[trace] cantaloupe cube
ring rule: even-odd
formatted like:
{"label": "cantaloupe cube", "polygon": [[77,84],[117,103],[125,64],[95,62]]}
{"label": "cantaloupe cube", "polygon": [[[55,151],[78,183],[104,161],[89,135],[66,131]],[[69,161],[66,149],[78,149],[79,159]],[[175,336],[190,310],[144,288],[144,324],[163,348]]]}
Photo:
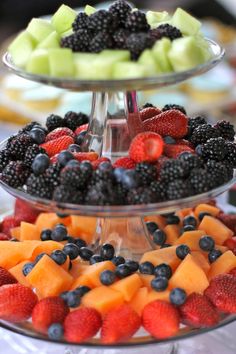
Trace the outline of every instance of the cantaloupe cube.
{"label": "cantaloupe cube", "polygon": [[133,274],[129,276],[116,282],[112,285],[109,287],[112,288],[114,290],[119,291],[123,296],[125,301],[129,302],[131,299],[135,294],[142,286],[143,284],[141,279],[139,275],[137,274]]}
{"label": "cantaloupe cube", "polygon": [[89,275],[83,274],[81,275],[75,279],[74,280],[74,281],[71,287],[72,290],[78,288],[76,287],[84,286],[88,286],[89,288],[93,288],[95,287],[94,284],[88,276]]}
{"label": "cantaloupe cube", "polygon": [[27,279],[24,275],[22,271],[23,267],[26,263],[31,262],[28,260],[26,260],[9,269],[9,272],[16,278],[19,283],[28,287],[30,287],[30,285]]}
{"label": "cantaloupe cube", "polygon": [[205,232],[201,230],[198,230],[194,231],[187,231],[182,234],[174,243],[176,245],[184,244],[188,246],[191,250],[200,251],[199,242],[200,238],[205,235]]}
{"label": "cantaloupe cube", "polygon": [[219,220],[211,216],[205,216],[201,222],[198,228],[200,230],[204,230],[207,234],[213,238],[214,238],[216,244],[221,245],[229,238],[233,236],[233,231],[231,230],[226,226]]}
{"label": "cantaloupe cube", "polygon": [[5,242],[0,242],[0,266],[4,268],[9,269],[13,267],[19,263],[27,259],[31,258],[32,254],[34,250],[40,243],[40,241],[29,241],[19,242],[3,241]]}
{"label": "cantaloupe cube", "polygon": [[36,288],[40,293],[44,297],[52,296],[56,296],[60,294],[60,293],[64,291],[69,290],[72,284],[73,280],[72,276],[67,272],[60,266],[55,263],[48,255],[44,255],[39,261],[32,270],[26,277],[32,287]]}
{"label": "cantaloupe cube", "polygon": [[22,220],[20,227],[20,241],[31,240],[40,240],[40,232],[38,229],[36,225],[30,223],[24,222]]}
{"label": "cantaloupe cube", "polygon": [[175,242],[178,238],[180,234],[180,227],[177,225],[170,225],[172,224],[165,226],[164,231],[167,237],[165,243],[171,244],[171,245],[175,243]]}
{"label": "cantaloupe cube", "polygon": [[181,221],[187,216],[192,214],[192,208],[185,208],[183,209],[182,209],[176,212],[175,214],[179,217]]}
{"label": "cantaloupe cube", "polygon": [[210,284],[204,271],[196,262],[191,254],[188,254],[178,267],[173,275],[169,281],[169,287],[174,288],[178,287],[184,289],[188,295],[194,292],[202,293],[208,286]]}
{"label": "cantaloupe cube", "polygon": [[208,276],[209,280],[210,280],[216,276],[223,273],[227,273],[231,271],[234,268],[236,268],[236,257],[233,252],[229,250],[229,251],[226,252],[221,256],[213,263],[212,262]]}
{"label": "cantaloupe cube", "polygon": [[160,229],[164,229],[164,228],[166,225],[166,219],[163,217],[159,215],[151,215],[144,218],[145,222],[152,221],[150,222],[155,222],[158,226]]}
{"label": "cantaloupe cube", "polygon": [[166,289],[165,291],[158,292],[153,290],[149,292],[147,301],[148,301],[149,304],[151,302],[157,300],[169,301],[170,290]]}
{"label": "cantaloupe cube", "polygon": [[148,288],[150,290],[152,289],[151,284],[152,280],[156,277],[154,275],[142,274],[140,274],[140,277],[143,283],[143,286]]}
{"label": "cantaloupe cube", "polygon": [[139,289],[130,301],[129,304],[138,314],[139,315],[141,316],[143,309],[146,305],[148,302],[148,291],[147,287],[143,287]]}
{"label": "cantaloupe cube", "polygon": [[172,270],[175,270],[178,266],[180,262],[180,260],[176,255],[176,246],[172,246],[170,247],[164,248],[157,250],[151,251],[144,254],[140,262],[141,263],[148,261],[152,263],[155,267],[156,266],[162,263],[165,263],[171,266]]}
{"label": "cantaloupe cube", "polygon": [[213,216],[213,217],[217,216],[220,212],[220,209],[214,206],[207,204],[200,204],[195,208],[194,213],[196,217],[198,217],[200,213],[206,212]]}
{"label": "cantaloupe cube", "polygon": [[49,241],[44,241],[40,242],[40,243],[34,250],[32,254],[31,260],[32,258],[33,262],[37,256],[42,253],[45,253],[49,255],[55,250],[61,250],[64,246],[63,244],[52,240],[47,240]]}
{"label": "cantaloupe cube", "polygon": [[103,315],[110,311],[110,310],[123,304],[124,300],[123,296],[120,292],[105,286],[101,286],[92,290],[82,297],[82,305],[96,309],[98,311]]}
{"label": "cantaloupe cube", "polygon": [[207,253],[203,254],[202,252],[196,251],[192,251],[191,254],[195,262],[203,269],[207,275],[210,269],[210,264],[208,260],[208,255]]}
{"label": "cantaloupe cube", "polygon": [[45,229],[52,229],[58,222],[58,218],[56,214],[54,213],[41,213],[37,218],[35,224],[38,228],[41,231]]}
{"label": "cantaloupe cube", "polygon": [[97,220],[96,218],[92,217],[87,217],[71,215],[71,223],[70,232],[69,232],[71,236],[75,237],[79,237],[83,239],[88,243],[91,243],[93,239],[96,230]]}
{"label": "cantaloupe cube", "polygon": [[103,271],[108,270],[114,271],[115,269],[115,265],[110,261],[105,261],[97,263],[96,263],[90,266],[84,273],[95,287],[103,286],[102,285],[102,283],[100,281],[100,275]]}
{"label": "cantaloupe cube", "polygon": [[18,240],[20,240],[20,232],[21,228],[19,225],[18,227],[12,228],[10,231],[12,237]]}
{"label": "cantaloupe cube", "polygon": [[72,261],[72,266],[69,272],[72,276],[73,278],[77,278],[81,275],[88,269],[89,265],[88,265],[81,261],[81,260],[78,256],[78,258]]}
{"label": "cantaloupe cube", "polygon": [[222,253],[226,253],[224,252],[228,251],[228,247],[221,245],[215,245],[215,249],[217,249],[221,251]]}

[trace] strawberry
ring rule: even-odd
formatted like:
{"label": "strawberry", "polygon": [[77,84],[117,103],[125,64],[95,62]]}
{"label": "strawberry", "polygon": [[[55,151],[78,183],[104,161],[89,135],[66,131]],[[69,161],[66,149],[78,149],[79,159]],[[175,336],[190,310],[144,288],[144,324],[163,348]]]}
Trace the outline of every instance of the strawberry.
{"label": "strawberry", "polygon": [[155,107],[150,107],[146,108],[140,111],[140,117],[142,121],[144,121],[160,114],[161,112],[161,110]]}
{"label": "strawberry", "polygon": [[186,115],[181,112],[177,110],[168,110],[170,111],[165,111],[154,117],[143,122],[143,131],[151,131],[159,134],[162,136],[170,136],[174,138],[182,138],[187,134],[188,128],[188,119]]}
{"label": "strawberry", "polygon": [[223,213],[221,213],[216,217],[221,221],[229,228],[234,232],[236,233],[236,214],[226,214],[222,212]]}
{"label": "strawberry", "polygon": [[77,343],[83,342],[96,335],[100,328],[102,324],[102,320],[101,316],[98,311],[92,308],[83,307],[68,314],[64,322],[64,335],[66,340],[70,342]]}
{"label": "strawberry", "polygon": [[236,278],[234,275],[226,274],[220,274],[211,280],[210,284],[204,293],[210,300],[217,309],[223,312],[230,313],[236,313]]}
{"label": "strawberry", "polygon": [[98,158],[98,154],[95,152],[76,152],[78,153],[73,153],[75,159],[80,162],[83,161],[91,161],[89,162],[96,161]]}
{"label": "strawberry", "polygon": [[4,218],[2,222],[2,233],[6,234],[7,236],[11,237],[10,229],[11,231],[11,229],[20,225],[20,220],[14,216],[8,216]]}
{"label": "strawberry", "polygon": [[117,159],[113,165],[114,168],[119,168],[130,169],[134,169],[136,165],[136,164],[131,158],[127,157],[120,157],[122,158]]}
{"label": "strawberry", "polygon": [[74,140],[71,136],[63,136],[54,140],[51,140],[40,145],[40,146],[46,150],[46,151],[50,158],[51,157],[59,153],[63,150],[66,150],[69,146],[69,145],[73,144]]}
{"label": "strawberry", "polygon": [[160,135],[155,133],[149,132],[145,132],[137,135],[132,141],[130,145],[129,151],[129,155],[131,159],[138,163],[143,161],[152,162],[156,161],[161,155],[163,151],[163,141]]}
{"label": "strawberry", "polygon": [[17,198],[15,203],[14,214],[18,221],[24,221],[29,223],[33,223],[35,222],[37,217],[40,213],[40,211],[34,208],[28,203],[22,200],[18,199]]}
{"label": "strawberry", "polygon": [[50,132],[46,137],[45,142],[46,142],[57,139],[63,136],[69,136],[73,138],[74,140],[75,136],[74,132],[70,129],[66,127],[59,127],[61,128],[57,128]]}
{"label": "strawberry", "polygon": [[10,239],[11,237],[1,232],[0,233],[0,241],[6,241]]}
{"label": "strawberry", "polygon": [[97,160],[93,161],[92,162],[93,169],[96,170],[99,165],[103,162],[111,162],[109,158],[103,157],[98,158]]}
{"label": "strawberry", "polygon": [[76,128],[75,133],[75,135],[79,135],[81,132],[89,130],[88,129],[88,123],[86,124],[84,124]]}
{"label": "strawberry", "polygon": [[230,249],[236,256],[236,237],[233,237],[228,239],[224,242],[224,246],[228,247],[229,251]]}
{"label": "strawberry", "polygon": [[110,311],[104,318],[101,333],[101,337],[102,343],[109,344],[117,343],[123,341],[130,339],[137,331],[141,325],[141,320],[137,313],[128,305],[126,304],[114,309]]}
{"label": "strawberry", "polygon": [[185,303],[179,307],[182,322],[188,325],[196,327],[209,327],[215,325],[219,322],[219,314],[215,308],[206,296],[196,293],[191,293],[188,297]]}
{"label": "strawberry", "polygon": [[166,145],[165,143],[164,149],[164,153],[167,157],[172,158],[177,158],[181,153],[185,152],[189,152],[194,153],[194,150],[188,146],[186,145],[167,144]]}
{"label": "strawberry", "polygon": [[228,273],[236,277],[236,268],[234,268]]}
{"label": "strawberry", "polygon": [[7,270],[4,268],[0,267],[0,287],[7,284],[12,284],[17,283],[17,281],[13,275]]}
{"label": "strawberry", "polygon": [[165,301],[157,300],[152,302],[145,306],[143,311],[142,318],[142,322],[145,329],[154,337],[160,339],[164,339],[174,335],[178,332],[180,323],[180,318],[178,310],[171,304]]}
{"label": "strawberry", "polygon": [[4,285],[0,287],[0,318],[7,321],[14,322],[19,322],[24,321],[31,317],[32,312],[34,307],[37,303],[38,299],[35,293],[29,288],[23,285],[16,283],[18,284],[12,284]]}
{"label": "strawberry", "polygon": [[177,146],[178,145],[182,145],[187,146],[193,149],[194,149],[194,145],[189,141],[184,139],[176,139],[175,141]]}
{"label": "strawberry", "polygon": [[35,329],[40,332],[45,333],[47,332],[49,326],[54,323],[63,323],[66,317],[69,312],[69,309],[65,303],[62,298],[56,296],[54,297],[48,297],[43,299],[39,301],[35,307],[34,307],[32,315],[32,322]]}

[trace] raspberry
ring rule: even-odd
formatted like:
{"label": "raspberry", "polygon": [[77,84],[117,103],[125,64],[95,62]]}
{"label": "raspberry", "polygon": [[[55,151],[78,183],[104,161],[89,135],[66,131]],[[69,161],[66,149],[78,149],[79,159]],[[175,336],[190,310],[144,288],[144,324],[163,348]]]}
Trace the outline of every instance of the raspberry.
{"label": "raspberry", "polygon": [[147,33],[141,32],[137,33],[134,33],[130,35],[127,39],[127,49],[131,52],[131,56],[132,60],[137,60],[142,52],[146,49],[152,47],[154,43],[154,41],[151,36]]}
{"label": "raspberry", "polygon": [[219,131],[219,135],[223,138],[230,141],[234,141],[235,132],[234,127],[231,123],[224,120],[220,120],[222,121],[216,122],[218,123],[214,125],[214,129],[215,128]]}
{"label": "raspberry", "polygon": [[82,204],[83,202],[83,196],[82,192],[72,187],[68,187],[68,185],[61,185],[55,188],[53,195],[53,200],[57,201],[58,202],[68,203],[77,204]]}
{"label": "raspberry", "polygon": [[120,25],[124,25],[128,15],[130,14],[131,10],[132,10],[130,6],[126,1],[122,0],[117,0],[110,6],[109,11],[114,16],[118,19]]}
{"label": "raspberry", "polygon": [[14,188],[22,187],[26,181],[28,177],[30,172],[29,169],[23,162],[19,161],[11,161],[4,169],[1,176],[1,180],[10,186]]}
{"label": "raspberry", "polygon": [[150,29],[150,27],[148,23],[146,18],[146,14],[143,12],[138,10],[128,14],[128,15],[125,22],[125,28],[132,32],[148,32]]}
{"label": "raspberry", "polygon": [[137,163],[135,170],[137,173],[138,178],[142,185],[145,186],[149,186],[149,184],[157,179],[157,170],[155,166],[151,164],[143,162],[138,164]]}
{"label": "raspberry", "polygon": [[69,48],[74,52],[88,52],[88,49],[89,43],[91,39],[91,34],[88,30],[84,29],[81,29],[68,36],[61,39],[61,47],[65,48]]}
{"label": "raspberry", "polygon": [[87,14],[84,12],[80,12],[76,17],[76,18],[73,23],[72,26],[74,32],[75,32],[82,29],[87,29],[88,25],[89,18]]}
{"label": "raspberry", "polygon": [[175,27],[168,24],[164,24],[157,27],[157,28],[151,31],[152,36],[157,40],[162,39],[160,38],[166,37],[170,39],[172,42],[174,39],[181,38],[182,36],[182,32],[181,34],[180,30]]}
{"label": "raspberry", "polygon": [[47,116],[46,125],[46,126],[49,132],[57,128],[62,127],[64,126],[64,122],[63,118],[57,115],[51,114],[48,118]]}
{"label": "raspberry", "polygon": [[186,114],[186,111],[184,107],[180,105],[176,104],[167,104],[163,107],[162,111],[174,110],[178,110],[184,114]]}
{"label": "raspberry", "polygon": [[225,157],[227,153],[227,147],[225,141],[222,137],[218,137],[220,138],[212,138],[208,140],[207,141],[206,143],[202,145],[201,149],[201,153],[202,157],[206,159],[210,159],[218,161],[222,161]]}
{"label": "raspberry", "polygon": [[10,154],[8,150],[6,149],[1,151],[0,152],[0,172],[2,172],[2,171],[7,165],[10,161]]}
{"label": "raspberry", "polygon": [[190,139],[194,146],[205,143],[206,142],[211,138],[215,138],[219,137],[219,132],[209,124],[203,124],[201,125],[200,125],[194,130],[192,135]]}
{"label": "raspberry", "polygon": [[113,48],[113,40],[110,34],[105,32],[98,32],[98,33],[91,41],[89,47],[90,52],[94,53],[98,53],[102,51],[102,50],[109,49]]}
{"label": "raspberry", "polygon": [[78,127],[87,123],[88,123],[89,119],[87,115],[81,112],[77,113],[72,111],[70,111],[66,113],[64,119],[65,126],[72,130],[73,131],[75,131],[77,127]]}
{"label": "raspberry", "polygon": [[37,145],[38,144],[33,144],[33,145],[28,147],[26,151],[24,159],[24,163],[28,166],[31,167],[32,164],[35,157],[39,154],[45,154],[45,150]]}

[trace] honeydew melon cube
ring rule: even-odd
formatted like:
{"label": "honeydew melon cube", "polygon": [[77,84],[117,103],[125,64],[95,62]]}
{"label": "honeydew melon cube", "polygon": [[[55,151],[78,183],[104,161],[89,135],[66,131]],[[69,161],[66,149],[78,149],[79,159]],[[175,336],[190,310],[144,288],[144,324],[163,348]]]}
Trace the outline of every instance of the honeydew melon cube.
{"label": "honeydew melon cube", "polygon": [[69,29],[68,31],[64,32],[61,34],[60,33],[61,38],[63,38],[69,36],[74,33],[73,30],[74,29]]}
{"label": "honeydew melon cube", "polygon": [[138,64],[140,63],[128,62],[119,62],[121,63],[117,63],[114,65],[113,74],[113,78],[116,79],[126,79],[139,78],[146,77],[150,75],[150,73],[146,65]]}
{"label": "honeydew melon cube", "polygon": [[59,8],[53,16],[51,20],[51,22],[56,31],[60,34],[67,31],[72,28],[72,24],[74,21],[77,15],[77,14],[73,9],[68,6],[63,4]]}
{"label": "honeydew melon cube", "polygon": [[178,7],[174,14],[171,21],[173,26],[177,27],[184,35],[194,35],[198,33],[201,27],[201,22],[182,9]]}
{"label": "honeydew melon cube", "polygon": [[204,56],[201,49],[198,45],[196,40],[195,37],[190,36],[177,39],[172,42],[172,46],[168,54],[168,57],[175,71],[178,72],[188,70],[203,63],[204,63]]}
{"label": "honeydew melon cube", "polygon": [[150,26],[153,27],[157,27],[160,22],[162,22],[170,20],[171,18],[168,12],[167,11],[159,12],[152,11],[148,11],[146,14],[147,21]]}
{"label": "honeydew melon cube", "polygon": [[99,54],[99,58],[103,58],[103,59],[111,62],[128,61],[131,59],[131,56],[129,51],[127,50],[112,50],[106,49],[108,50],[104,50]]}
{"label": "honeydew melon cube", "polygon": [[141,55],[139,58],[138,63],[144,65],[145,65],[149,72],[149,75],[154,75],[161,72],[160,66],[159,66],[157,61],[156,61],[154,56],[151,50],[150,49],[146,49]]}
{"label": "honeydew melon cube", "polygon": [[66,48],[54,48],[56,49],[51,49],[48,51],[49,59],[50,75],[56,77],[74,77],[75,73],[75,67],[73,59],[73,54],[71,50]]}
{"label": "honeydew melon cube", "polygon": [[204,35],[198,34],[200,35],[195,36],[196,42],[197,44],[201,50],[204,57],[204,60],[205,62],[210,60],[212,56],[213,53],[212,53],[208,43],[203,36]]}
{"label": "honeydew melon cube", "polygon": [[36,74],[49,75],[50,72],[49,67],[49,62],[48,51],[45,49],[36,49],[31,55],[26,66],[26,71],[31,73]]}
{"label": "honeydew melon cube", "polygon": [[89,16],[96,12],[96,8],[93,7],[89,5],[86,5],[84,9],[84,12]]}
{"label": "honeydew melon cube", "polygon": [[33,18],[28,25],[26,30],[29,33],[35,38],[37,42],[41,42],[42,41],[47,37],[54,31],[54,29],[50,22],[47,21],[42,19],[37,18]]}
{"label": "honeydew melon cube", "polygon": [[93,66],[93,62],[97,59],[98,55],[99,54],[91,53],[74,53],[73,55],[74,59],[75,71],[76,78],[85,79],[93,79],[96,75],[96,71]]}
{"label": "honeydew melon cube", "polygon": [[36,47],[36,43],[35,39],[31,35],[31,34],[26,31],[23,31],[16,37],[10,45],[8,49],[8,50],[12,57],[12,59],[15,65],[24,68],[35,47]]}
{"label": "honeydew melon cube", "polygon": [[55,31],[51,33],[50,33],[48,37],[47,37],[39,44],[37,48],[45,49],[58,48],[60,47],[60,37],[56,31]]}
{"label": "honeydew melon cube", "polygon": [[96,74],[93,78],[100,79],[111,79],[113,74],[113,68],[115,64],[120,62],[129,61],[130,59],[130,52],[126,50],[105,50],[99,54],[97,58],[93,63],[93,67],[94,71]]}
{"label": "honeydew melon cube", "polygon": [[159,67],[162,72],[169,72],[173,71],[170,61],[168,57],[168,53],[171,48],[171,42],[169,38],[162,38],[162,39],[157,41],[152,49],[153,54],[157,62]]}

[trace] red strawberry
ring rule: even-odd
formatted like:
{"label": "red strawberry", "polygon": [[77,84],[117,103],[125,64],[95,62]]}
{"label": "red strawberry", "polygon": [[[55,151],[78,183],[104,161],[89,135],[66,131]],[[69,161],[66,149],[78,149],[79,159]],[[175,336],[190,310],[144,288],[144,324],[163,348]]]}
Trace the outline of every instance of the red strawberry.
{"label": "red strawberry", "polygon": [[236,233],[236,214],[229,214],[221,213],[216,217],[221,221],[229,228],[234,232]]}
{"label": "red strawberry", "polygon": [[167,157],[172,158],[176,158],[183,152],[189,152],[194,153],[194,150],[186,145],[167,144],[166,145],[165,143],[164,149],[164,153]]}
{"label": "red strawberry", "polygon": [[193,149],[194,149],[194,145],[189,141],[184,139],[176,139],[175,141],[177,146],[178,145],[182,145],[187,146]]}
{"label": "red strawberry", "polygon": [[95,336],[101,327],[102,323],[101,315],[95,309],[83,307],[68,314],[64,322],[64,335],[67,341],[71,342],[78,343],[85,341]]}
{"label": "red strawberry", "polygon": [[6,241],[10,239],[11,237],[5,234],[0,232],[0,241]]}
{"label": "red strawberry", "polygon": [[143,311],[142,318],[143,325],[146,330],[154,337],[159,339],[163,339],[167,338],[176,334],[179,329],[180,321],[179,313],[177,309],[171,304],[165,301],[157,300],[152,302],[145,306]]}
{"label": "red strawberry", "polygon": [[122,157],[118,159],[117,159],[113,165],[114,168],[118,168],[120,167],[126,169],[134,169],[136,165],[136,164],[131,158],[127,157]]}
{"label": "red strawberry", "polygon": [[4,268],[0,267],[0,287],[7,284],[12,284],[17,283],[17,281],[13,275],[7,270]]}
{"label": "red strawberry", "polygon": [[73,144],[74,140],[71,136],[63,136],[54,140],[51,140],[47,142],[40,145],[40,146],[46,150],[47,154],[51,157],[59,153],[63,150],[66,150],[69,146],[69,145]]}
{"label": "red strawberry", "polygon": [[66,127],[59,127],[50,132],[46,137],[45,142],[46,142],[57,139],[63,136],[69,136],[73,138],[74,140],[75,136],[74,132],[70,129]]}
{"label": "red strawberry", "polygon": [[224,242],[224,246],[228,247],[229,251],[230,249],[236,256],[236,237],[233,237],[228,239]]}
{"label": "red strawberry", "polygon": [[99,165],[103,162],[111,162],[109,158],[103,157],[98,158],[97,160],[93,161],[92,162],[93,169],[96,170]]}
{"label": "red strawberry", "polygon": [[117,343],[123,341],[130,339],[137,331],[141,325],[141,320],[137,313],[128,305],[123,305],[110,311],[104,318],[101,333],[101,337],[102,343],[109,344]]}
{"label": "red strawberry", "polygon": [[191,293],[188,297],[185,303],[179,307],[182,321],[188,325],[196,327],[209,327],[215,325],[219,322],[219,314],[215,308],[206,296],[196,293]]}
{"label": "red strawberry", "polygon": [[150,107],[146,108],[140,111],[140,117],[142,121],[144,121],[160,114],[161,112],[161,110],[155,107]]}
{"label": "red strawberry", "polygon": [[34,208],[28,203],[22,200],[18,199],[17,198],[15,203],[14,214],[18,221],[24,221],[29,223],[33,223],[35,222],[37,217],[40,213],[40,211]]}
{"label": "red strawberry", "polygon": [[0,318],[7,321],[14,322],[19,322],[24,321],[31,317],[32,311],[38,300],[38,299],[34,292],[29,288],[23,285],[16,283],[18,284],[12,284],[4,285],[0,287]]}
{"label": "red strawberry", "polygon": [[146,131],[151,131],[159,134],[162,136],[170,136],[174,138],[182,138],[187,134],[188,128],[188,119],[186,115],[181,112],[177,110],[171,110],[163,112],[156,116],[143,122],[143,130]]}
{"label": "red strawberry", "polygon": [[54,296],[56,297],[48,297],[43,299],[39,301],[35,307],[34,307],[32,315],[32,319],[33,325],[36,330],[40,332],[45,333],[47,332],[49,326],[54,323],[63,323],[66,317],[69,312],[69,309],[65,303],[62,298],[58,297]]}
{"label": "red strawberry", "polygon": [[220,274],[211,280],[210,284],[204,293],[210,300],[217,309],[223,312],[230,313],[236,313],[236,277],[232,275],[228,274]]}
{"label": "red strawberry", "polygon": [[6,234],[7,236],[11,237],[10,229],[11,231],[11,229],[20,225],[20,221],[14,216],[8,216],[4,218],[2,222],[2,233]]}
{"label": "red strawberry", "polygon": [[236,268],[234,268],[228,273],[236,277]]}
{"label": "red strawberry", "polygon": [[163,151],[163,141],[160,135],[155,133],[149,132],[145,132],[137,135],[132,141],[130,145],[129,152],[129,154],[130,158],[136,162],[143,162],[141,161],[153,162],[157,160],[161,155]]}
{"label": "red strawberry", "polygon": [[76,152],[78,153],[73,153],[74,156],[76,160],[80,162],[80,161],[84,161],[86,160],[92,162],[92,161],[96,161],[98,158],[98,154],[95,152]]}
{"label": "red strawberry", "polygon": [[75,133],[75,135],[79,135],[81,132],[89,130],[88,129],[88,123],[86,124],[84,124],[76,128]]}

